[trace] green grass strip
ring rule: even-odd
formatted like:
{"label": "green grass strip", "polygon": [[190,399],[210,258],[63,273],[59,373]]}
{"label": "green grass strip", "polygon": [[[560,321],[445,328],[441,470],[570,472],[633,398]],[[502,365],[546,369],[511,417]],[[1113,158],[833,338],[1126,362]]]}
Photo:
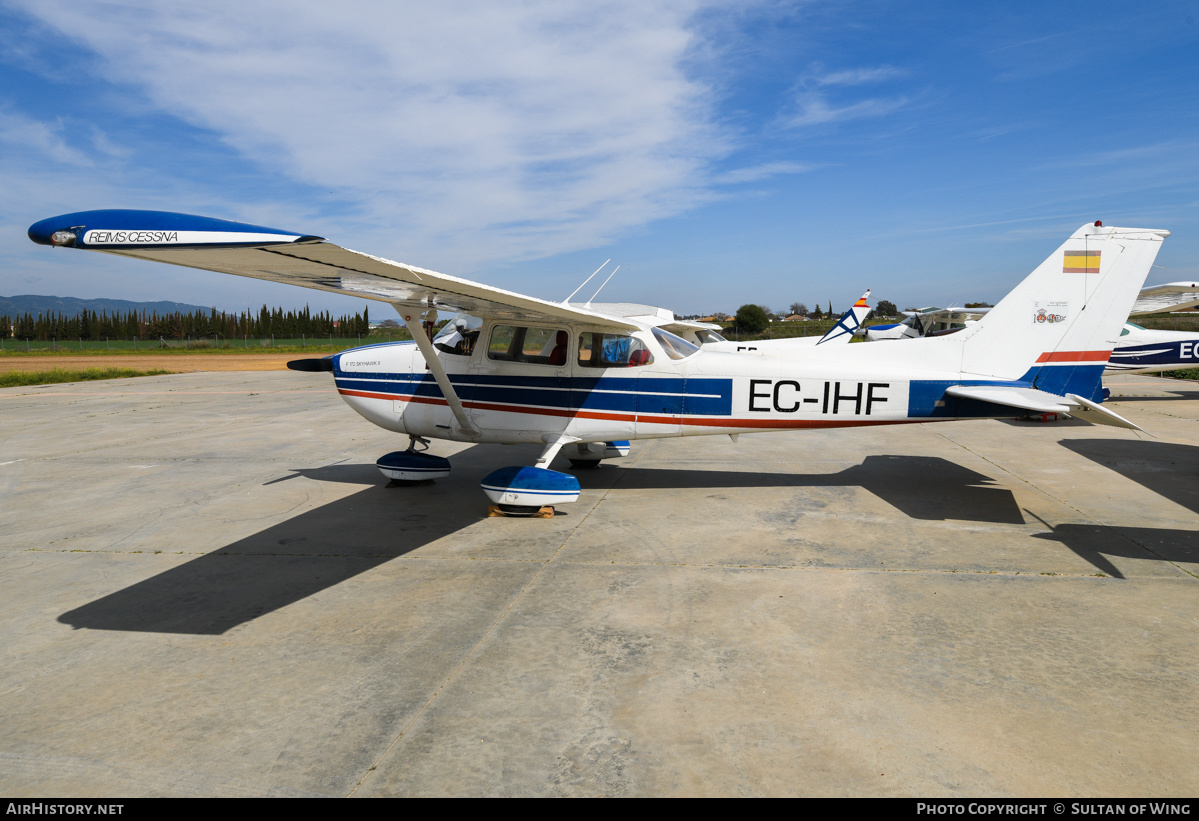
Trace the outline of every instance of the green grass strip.
{"label": "green grass strip", "polygon": [[50,370],[32,372],[16,371],[0,374],[0,388],[69,382],[123,378],[169,374],[173,371],[158,369],[145,371],[128,368],[89,368],[82,370],[71,370],[55,368]]}
{"label": "green grass strip", "polygon": [[[1161,376],[1177,379],[1186,380],[1199,380],[1199,368],[1187,369],[1161,372]],[[1153,373],[1145,374],[1151,376],[1158,374]]]}

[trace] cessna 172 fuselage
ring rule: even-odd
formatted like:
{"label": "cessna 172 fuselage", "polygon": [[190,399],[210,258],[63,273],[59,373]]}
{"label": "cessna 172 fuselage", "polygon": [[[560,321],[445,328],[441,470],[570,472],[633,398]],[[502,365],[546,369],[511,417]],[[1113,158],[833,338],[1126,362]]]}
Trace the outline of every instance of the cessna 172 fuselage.
{"label": "cessna 172 fuselage", "polygon": [[[313,236],[181,214],[137,211],[93,211],[42,220],[28,230],[35,243],[88,249],[277,281],[384,301],[394,305],[416,341],[369,346],[298,364],[297,369],[331,371],[340,395],[368,421],[410,437],[410,448],[380,458],[382,472],[399,480],[446,476],[449,461],[422,451],[431,438],[484,443],[540,443],[545,449],[535,465],[504,468],[483,479],[484,490],[493,501],[519,511],[577,499],[580,487],[575,477],[548,468],[560,451],[574,462],[597,461],[627,452],[627,440],[650,438],[1012,417],[1033,413],[1065,413],[1097,423],[1132,428],[1133,424],[1102,407],[1101,374],[1166,231],[1084,225],[980,321],[952,336],[912,340],[904,345],[794,344],[740,354],[727,342],[696,346],[680,336],[698,328],[647,306],[553,303],[355,252]],[[460,316],[435,339],[430,332],[441,313]]]}

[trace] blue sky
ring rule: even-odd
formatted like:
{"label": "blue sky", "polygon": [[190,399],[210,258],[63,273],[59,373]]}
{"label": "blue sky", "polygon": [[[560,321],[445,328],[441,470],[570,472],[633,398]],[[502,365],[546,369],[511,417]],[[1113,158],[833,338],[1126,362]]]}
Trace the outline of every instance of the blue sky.
{"label": "blue sky", "polygon": [[1170,229],[1149,284],[1199,278],[1199,5],[1161,1],[1144,10],[1122,3],[806,3],[606,2],[294,4],[264,0],[197,4],[0,0],[0,252],[0,293],[182,301],[234,310],[263,304],[357,311],[362,301],[234,277],[33,245],[24,231],[44,216],[94,208],[140,208],[184,211],[321,235],[348,247],[545,298],[562,299],[606,258],[622,266],[602,298],[662,305],[682,314],[732,311],[748,301],[781,309],[795,301],[843,308],[867,289],[902,306],[998,299],[1084,222]]}

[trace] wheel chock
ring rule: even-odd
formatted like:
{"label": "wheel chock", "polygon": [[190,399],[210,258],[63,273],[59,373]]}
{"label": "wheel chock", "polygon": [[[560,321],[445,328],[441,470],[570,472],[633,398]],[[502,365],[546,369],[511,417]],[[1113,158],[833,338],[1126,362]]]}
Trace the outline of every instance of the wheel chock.
{"label": "wheel chock", "polygon": [[542,518],[547,519],[554,518],[555,510],[553,506],[534,507],[509,505],[488,505],[488,517]]}

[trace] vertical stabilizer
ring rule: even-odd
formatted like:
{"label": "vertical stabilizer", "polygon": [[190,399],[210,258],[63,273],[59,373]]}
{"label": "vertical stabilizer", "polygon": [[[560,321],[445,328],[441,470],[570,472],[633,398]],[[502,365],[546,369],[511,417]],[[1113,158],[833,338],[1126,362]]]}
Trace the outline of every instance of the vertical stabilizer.
{"label": "vertical stabilizer", "polygon": [[1082,226],[982,319],[962,333],[962,371],[973,375],[1030,381],[1038,389],[1060,395],[1070,392],[1100,402],[1102,372],[1143,283],[1168,231],[1110,227],[1097,223]]}
{"label": "vertical stabilizer", "polygon": [[842,343],[847,343],[851,341],[855,331],[859,328],[870,310],[867,301],[870,292],[869,288],[858,301],[843,315],[838,323],[825,334],[816,344],[821,345],[836,340]]}

